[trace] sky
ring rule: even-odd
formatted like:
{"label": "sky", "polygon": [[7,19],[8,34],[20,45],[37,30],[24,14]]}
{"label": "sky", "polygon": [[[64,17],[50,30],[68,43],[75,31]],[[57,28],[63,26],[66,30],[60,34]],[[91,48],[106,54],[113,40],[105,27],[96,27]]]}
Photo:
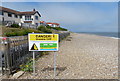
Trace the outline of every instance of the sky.
{"label": "sky", "polygon": [[[2,2],[2,6],[13,9],[19,11],[30,11],[34,8],[39,11],[41,15],[42,15],[41,20],[48,22],[56,22],[60,24],[62,28],[63,27],[69,29],[70,31],[77,32],[117,32],[118,30],[118,5],[117,0],[103,0],[107,2],[101,2],[93,0],[89,0],[82,2],[78,2],[75,0],[76,2],[72,2],[72,0],[69,0],[69,2],[64,2],[66,0],[61,0],[62,2],[56,2],[56,0],[51,0],[54,2],[44,2],[40,1],[42,2],[24,2],[28,0],[23,0],[23,2],[14,2],[16,0],[11,0],[12,2],[9,2],[10,0],[6,0],[7,2]],[[87,2],[88,1],[90,2]]]}

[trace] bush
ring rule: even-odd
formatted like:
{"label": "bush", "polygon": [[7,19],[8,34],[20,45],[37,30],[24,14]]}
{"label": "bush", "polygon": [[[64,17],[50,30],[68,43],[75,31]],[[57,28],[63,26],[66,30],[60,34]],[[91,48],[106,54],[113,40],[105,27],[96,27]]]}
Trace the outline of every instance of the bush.
{"label": "bush", "polygon": [[20,69],[23,71],[28,72],[32,72],[33,70],[33,66],[32,68],[33,64],[33,61],[31,60],[29,61],[25,64],[20,65]]}
{"label": "bush", "polygon": [[45,26],[49,29],[54,29],[60,31],[67,31],[67,29],[61,27],[57,27]]}
{"label": "bush", "polygon": [[38,31],[39,30],[45,33],[52,33],[52,31],[44,26],[42,25],[38,27]]}
{"label": "bush", "polygon": [[54,27],[55,30],[66,31],[67,31],[67,29],[59,27]]}
{"label": "bush", "polygon": [[43,33],[41,31],[32,29],[24,29],[25,31],[25,35],[29,34],[27,33],[33,33],[31,32],[38,33]]}
{"label": "bush", "polygon": [[41,31],[32,29],[22,29],[18,30],[14,29],[16,30],[12,29],[11,31],[5,33],[5,34],[7,37],[14,36],[21,36],[28,35],[28,33],[33,33],[31,32],[38,33],[43,33]]}
{"label": "bush", "polygon": [[48,25],[47,24],[46,28],[51,29],[53,29],[53,27],[52,27]]}
{"label": "bush", "polygon": [[20,26],[17,24],[12,24],[11,27],[15,28],[19,28]]}
{"label": "bush", "polygon": [[16,36],[16,32],[8,32],[4,34],[8,37],[12,36]]}

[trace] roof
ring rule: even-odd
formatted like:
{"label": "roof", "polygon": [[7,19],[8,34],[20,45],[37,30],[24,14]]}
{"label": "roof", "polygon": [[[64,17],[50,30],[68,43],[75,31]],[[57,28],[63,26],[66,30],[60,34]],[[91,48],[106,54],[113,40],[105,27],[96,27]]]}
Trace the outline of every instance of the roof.
{"label": "roof", "polygon": [[59,25],[58,23],[54,23],[48,22],[49,23],[45,23],[48,24]]}
{"label": "roof", "polygon": [[52,24],[54,23],[48,22],[45,24]]}
{"label": "roof", "polygon": [[10,12],[13,13],[18,14],[20,12],[12,9],[11,9],[3,7],[0,6],[0,11]]}
{"label": "roof", "polygon": [[58,23],[54,23],[52,24],[59,25]]}
{"label": "roof", "polygon": [[37,14],[41,17],[40,13],[37,11],[30,11],[22,12],[11,9],[3,7],[0,6],[0,11],[10,12],[15,14],[22,15],[34,15],[32,14],[39,13]]}
{"label": "roof", "polygon": [[40,21],[40,23],[45,23],[45,21]]}
{"label": "roof", "polygon": [[34,15],[32,14],[39,13],[37,14],[41,17],[40,13],[37,11],[29,11],[25,12],[19,12],[20,15]]}

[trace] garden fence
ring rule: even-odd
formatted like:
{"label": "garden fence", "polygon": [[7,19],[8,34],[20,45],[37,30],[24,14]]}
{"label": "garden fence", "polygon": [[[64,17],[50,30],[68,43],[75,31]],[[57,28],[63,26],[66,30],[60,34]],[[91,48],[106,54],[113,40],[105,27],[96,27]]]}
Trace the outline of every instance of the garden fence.
{"label": "garden fence", "polygon": [[[32,52],[29,52],[28,47],[28,36],[18,36],[14,37],[0,37],[0,49],[1,47],[0,52],[0,70],[3,76],[5,74],[9,75],[13,73],[18,69],[20,68],[18,67],[22,64],[26,63],[28,59],[28,58],[32,57]],[[60,33],[59,36],[59,42],[63,39],[69,35],[71,34],[68,32],[63,32],[65,33]],[[42,53],[40,52],[36,52],[37,54],[35,55],[39,55]]]}

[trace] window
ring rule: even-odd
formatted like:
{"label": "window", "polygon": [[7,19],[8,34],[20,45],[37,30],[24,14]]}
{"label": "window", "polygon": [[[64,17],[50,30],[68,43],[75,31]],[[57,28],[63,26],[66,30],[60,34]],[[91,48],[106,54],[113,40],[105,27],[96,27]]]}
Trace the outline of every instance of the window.
{"label": "window", "polygon": [[38,23],[36,23],[36,26],[38,26]]}
{"label": "window", "polygon": [[20,15],[20,18],[22,18],[22,15]]}
{"label": "window", "polygon": [[38,20],[38,16],[35,16],[35,19]]}
{"label": "window", "polygon": [[1,11],[0,10],[0,15],[4,15],[5,14]]}
{"label": "window", "polygon": [[12,14],[10,13],[8,13],[8,17],[12,17]]}
{"label": "window", "polygon": [[15,18],[18,18],[18,15],[15,15]]}
{"label": "window", "polygon": [[25,20],[32,20],[31,16],[25,16]]}

